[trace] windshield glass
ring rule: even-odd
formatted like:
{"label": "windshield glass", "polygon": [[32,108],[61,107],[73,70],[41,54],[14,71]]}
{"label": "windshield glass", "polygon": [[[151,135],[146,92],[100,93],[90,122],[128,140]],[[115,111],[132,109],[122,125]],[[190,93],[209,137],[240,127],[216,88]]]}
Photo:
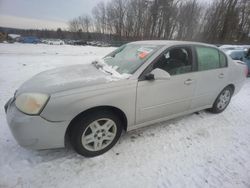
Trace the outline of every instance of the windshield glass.
{"label": "windshield glass", "polygon": [[161,47],[160,45],[156,45],[136,44],[127,44],[120,47],[111,53],[104,57],[104,62],[110,66],[118,72],[118,73],[123,74],[131,74],[135,72],[147,59]]}

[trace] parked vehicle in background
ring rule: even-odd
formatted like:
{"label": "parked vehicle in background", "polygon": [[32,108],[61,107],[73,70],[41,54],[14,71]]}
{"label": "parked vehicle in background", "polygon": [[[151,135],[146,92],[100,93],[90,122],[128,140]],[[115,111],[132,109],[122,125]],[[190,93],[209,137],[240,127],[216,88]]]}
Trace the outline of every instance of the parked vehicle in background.
{"label": "parked vehicle in background", "polygon": [[47,39],[41,39],[41,43],[48,44],[49,44],[49,41],[51,40]]}
{"label": "parked vehicle in background", "polygon": [[250,48],[250,45],[223,45],[219,47],[221,50],[225,52],[231,50],[242,50]]}
{"label": "parked vehicle in background", "polygon": [[73,45],[76,40],[66,39],[65,38],[64,43],[69,45]]}
{"label": "parked vehicle in background", "polygon": [[96,41],[92,41],[87,43],[89,44],[87,45],[95,46],[99,43]]}
{"label": "parked vehicle in background", "polygon": [[74,40],[72,44],[75,45],[87,45],[87,42],[83,40],[76,40],[75,42]]}
{"label": "parked vehicle in background", "polygon": [[57,39],[50,39],[48,40],[47,38],[46,42],[47,44],[52,45],[64,45],[65,44],[63,40]]}
{"label": "parked vehicle in background", "polygon": [[40,39],[36,38],[38,37],[32,36],[24,36],[26,37],[21,37],[19,38],[19,42],[23,43],[27,43],[36,44],[41,42]]}
{"label": "parked vehicle in background", "polygon": [[122,131],[129,131],[155,123],[198,111],[204,109],[208,109],[214,113],[224,112],[230,102],[232,96],[239,92],[246,78],[247,66],[243,63],[234,61],[223,52],[214,46],[202,43],[174,41],[155,41],[141,41],[129,43],[122,46],[109,54],[102,59],[85,65],[77,65],[58,68],[40,73],[24,83],[15,93],[13,97],[6,103],[5,108],[8,124],[15,138],[21,146],[36,149],[45,149],[63,147],[68,136],[73,147],[78,153],[87,157],[92,157],[104,153],[113,147],[121,135]]}
{"label": "parked vehicle in background", "polygon": [[99,41],[90,41],[92,42],[88,42],[87,44],[93,46],[104,47],[108,47],[112,45],[107,42]]}
{"label": "parked vehicle in background", "polygon": [[20,42],[21,35],[17,34],[6,34],[6,38],[9,43]]}
{"label": "parked vehicle in background", "polygon": [[226,55],[227,54],[234,60],[238,60],[242,61],[246,63],[248,67],[248,75],[250,75],[250,47],[249,49],[241,50],[230,50],[226,51]]}
{"label": "parked vehicle in background", "polygon": [[106,42],[103,42],[99,45],[102,47],[110,47],[111,45],[110,44]]}

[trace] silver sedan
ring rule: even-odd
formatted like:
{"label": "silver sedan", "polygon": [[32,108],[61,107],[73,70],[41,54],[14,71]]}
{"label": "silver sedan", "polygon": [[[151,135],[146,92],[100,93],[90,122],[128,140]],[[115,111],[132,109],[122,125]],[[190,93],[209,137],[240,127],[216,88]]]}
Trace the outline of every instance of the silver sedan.
{"label": "silver sedan", "polygon": [[6,103],[5,108],[8,124],[16,140],[21,146],[34,149],[44,149],[64,147],[66,138],[69,138],[71,144],[78,154],[88,157],[93,157],[104,153],[114,146],[121,135],[122,131],[129,131],[155,123],[198,111],[205,108],[214,113],[219,113],[225,110],[234,94],[238,92],[242,86],[247,74],[247,66],[241,62],[234,61],[218,48],[207,44],[190,42],[172,41],[140,41],[126,44],[106,56],[87,65],[77,65],[59,68],[43,72],[33,77],[18,88],[13,97]]}

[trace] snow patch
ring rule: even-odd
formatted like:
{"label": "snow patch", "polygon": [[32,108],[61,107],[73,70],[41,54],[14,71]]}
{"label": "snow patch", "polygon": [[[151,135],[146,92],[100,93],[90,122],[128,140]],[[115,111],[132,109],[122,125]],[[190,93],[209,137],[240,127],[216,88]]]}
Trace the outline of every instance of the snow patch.
{"label": "snow patch", "polygon": [[71,148],[37,151],[24,149],[18,145],[9,130],[5,117],[3,106],[8,99],[13,96],[14,92],[23,82],[41,71],[76,64],[86,64],[111,52],[114,48],[104,48],[84,46],[71,46],[67,45],[57,46],[25,44],[0,44],[0,146],[0,187],[6,188],[17,187],[53,187],[57,188],[76,187],[132,187],[231,187],[250,187],[250,83],[249,77],[241,91],[233,97],[231,103],[223,113],[215,115],[204,111],[157,124],[123,135],[118,143],[109,151],[103,155],[93,158],[85,158],[75,153]]}
{"label": "snow patch", "polygon": [[127,74],[127,73],[120,74],[117,70],[118,67],[115,66],[115,67],[109,65],[105,63],[104,59],[102,58],[98,58],[92,63],[96,63],[99,67],[99,68],[102,72],[111,74],[111,76],[109,77],[107,77],[110,81],[114,81],[123,79],[127,79],[131,76],[132,76],[131,74]]}

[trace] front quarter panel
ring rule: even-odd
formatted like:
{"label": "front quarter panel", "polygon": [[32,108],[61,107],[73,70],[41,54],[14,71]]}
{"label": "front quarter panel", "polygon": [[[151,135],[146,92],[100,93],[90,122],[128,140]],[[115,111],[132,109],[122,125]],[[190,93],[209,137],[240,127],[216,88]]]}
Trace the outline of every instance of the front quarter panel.
{"label": "front quarter panel", "polygon": [[84,111],[91,108],[101,106],[110,106],[115,107],[123,111],[127,117],[128,127],[134,124],[135,118],[135,110],[136,90],[137,80],[121,80],[97,86],[93,86],[85,88],[81,88],[73,90],[63,92],[52,95],[48,103],[42,112],[41,116],[50,121],[70,121],[79,114]]}

